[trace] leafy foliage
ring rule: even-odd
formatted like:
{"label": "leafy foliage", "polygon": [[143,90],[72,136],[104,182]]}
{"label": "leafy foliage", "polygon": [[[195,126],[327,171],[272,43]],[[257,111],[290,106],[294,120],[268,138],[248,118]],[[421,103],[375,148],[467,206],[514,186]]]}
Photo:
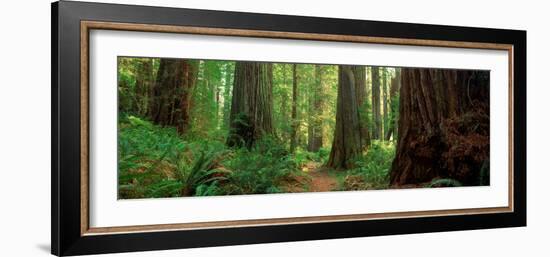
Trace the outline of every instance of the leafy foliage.
{"label": "leafy foliage", "polygon": [[268,137],[262,139],[250,149],[245,148],[229,149],[220,141],[194,139],[194,141],[186,141],[172,128],[165,128],[154,125],[147,121],[130,115],[121,117],[119,124],[119,198],[127,199],[132,198],[149,198],[187,196],[205,196],[235,194],[280,193],[287,180],[292,180],[292,176],[299,172],[299,166],[295,160],[277,139]]}
{"label": "leafy foliage", "polygon": [[176,153],[182,151],[185,147],[174,128],[161,128],[134,116],[122,114],[119,119],[118,138],[118,167],[119,171],[118,182],[121,187],[119,194],[119,198],[137,198],[149,196],[144,187],[154,184],[173,176],[174,165],[167,161],[176,158]]}
{"label": "leafy foliage", "polygon": [[[189,111],[188,127],[179,131],[169,126],[163,127],[149,110],[153,97],[151,88],[156,86],[160,59],[120,57],[118,61],[118,95],[119,109],[118,132],[118,179],[120,199],[192,196],[211,196],[312,191],[312,179],[321,172],[338,182],[337,187],[330,190],[364,190],[389,188],[389,175],[395,155],[395,146],[398,135],[393,134],[390,140],[374,139],[363,150],[362,156],[354,160],[354,168],[342,171],[325,168],[334,138],[339,65],[296,64],[297,81],[296,120],[291,119],[293,84],[292,64],[273,63],[271,76],[273,105],[269,107],[273,120],[274,135],[265,136],[248,141],[242,137],[230,147],[226,146],[230,134],[247,135],[229,126],[231,122],[241,125],[243,130],[252,129],[248,117],[238,114],[230,122],[235,67],[235,61],[190,60],[198,69],[193,77],[194,86],[189,88],[189,102],[184,103],[172,102],[170,118],[176,123],[184,119],[176,114],[184,108]],[[398,69],[381,67],[381,109],[387,109],[380,122],[384,131],[393,129],[399,116],[399,91],[389,94],[390,86],[389,81],[395,80]],[[358,110],[362,125],[366,123],[371,134],[375,127],[372,92],[372,71],[367,67],[367,73],[364,103]],[[460,186],[460,182],[449,178],[437,178],[421,187]],[[480,119],[475,116],[449,121],[466,125],[469,130],[488,130],[475,123]],[[486,159],[478,174],[479,185],[487,185],[489,181],[489,163]],[[452,149],[465,152],[459,158],[472,157],[471,153],[485,144],[480,143],[478,148],[467,149],[463,147]],[[460,143],[465,140],[463,131],[451,131],[447,134]],[[296,148],[291,154],[290,145],[294,124],[296,124]],[[321,140],[313,147],[312,135],[320,136]]]}
{"label": "leafy foliage", "polygon": [[463,184],[456,180],[447,178],[442,178],[444,179],[435,179],[429,183],[426,187],[456,187],[463,186],[461,185]]}
{"label": "leafy foliage", "polygon": [[395,153],[395,147],[393,142],[386,142],[374,140],[370,148],[365,156],[357,159],[355,162],[356,166],[355,168],[347,171],[341,180],[341,183],[343,190],[355,190],[378,189],[389,188],[389,173]]}
{"label": "leafy foliage", "polygon": [[283,182],[288,179],[296,172],[298,172],[297,165],[294,159],[290,156],[285,148],[273,138],[266,137],[258,142],[252,149],[242,148],[235,150],[233,158],[227,160],[223,163],[228,169],[232,171],[229,177],[229,184],[225,188],[229,194],[248,194],[271,193],[278,193],[282,191]]}

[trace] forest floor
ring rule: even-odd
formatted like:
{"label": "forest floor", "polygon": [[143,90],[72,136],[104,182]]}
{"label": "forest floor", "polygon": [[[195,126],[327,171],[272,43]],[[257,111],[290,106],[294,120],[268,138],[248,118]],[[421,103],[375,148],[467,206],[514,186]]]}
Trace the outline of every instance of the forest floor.
{"label": "forest floor", "polygon": [[301,170],[307,175],[303,176],[297,176],[292,180],[287,182],[287,183],[284,187],[286,192],[323,192],[334,191],[339,189],[339,185],[337,177],[333,172],[330,172],[330,169],[323,167],[321,162],[311,161],[302,166]]}
{"label": "forest floor", "polygon": [[327,168],[321,166],[321,163],[314,162],[310,162],[305,165],[304,170],[311,177],[311,181],[309,183],[308,187],[310,192],[324,192],[336,190],[338,187],[338,183],[337,179],[335,175],[331,174]]}
{"label": "forest floor", "polygon": [[187,140],[181,137],[174,128],[163,127],[153,124],[145,119],[126,114],[119,122],[119,136],[118,147],[120,154],[118,165],[119,197],[125,199],[180,197],[183,193],[183,189],[189,188],[185,196],[243,195],[252,194],[346,191],[384,189],[389,187],[388,172],[394,157],[394,143],[373,141],[368,152],[356,161],[357,167],[353,169],[337,170],[324,167],[331,149],[323,148],[316,152],[309,152],[303,149],[291,154],[278,142],[268,138],[259,145],[263,147],[251,149],[233,149],[226,146],[224,140]]}

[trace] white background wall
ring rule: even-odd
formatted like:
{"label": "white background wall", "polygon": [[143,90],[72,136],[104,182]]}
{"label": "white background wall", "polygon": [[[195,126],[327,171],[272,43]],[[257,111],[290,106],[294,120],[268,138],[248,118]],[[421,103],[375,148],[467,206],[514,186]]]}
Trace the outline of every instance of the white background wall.
{"label": "white background wall", "polygon": [[[239,246],[122,254],[117,256],[295,256],[329,256],[350,255],[393,256],[494,256],[498,254],[526,256],[547,256],[550,252],[548,248],[550,223],[550,173],[547,168],[549,137],[550,84],[547,80],[550,54],[549,9],[545,1],[490,1],[468,0],[453,1],[427,0],[392,0],[388,1],[342,0],[329,1],[309,0],[275,0],[271,1],[219,0],[166,0],[162,1],[144,0],[108,0],[104,2],[138,3],[206,9],[317,16],[407,22],[518,29],[528,30],[528,228],[518,228],[422,234]],[[0,95],[0,256],[45,256],[49,254],[50,228],[50,0],[22,0],[18,1],[5,1],[0,11],[0,87],[2,91]]]}

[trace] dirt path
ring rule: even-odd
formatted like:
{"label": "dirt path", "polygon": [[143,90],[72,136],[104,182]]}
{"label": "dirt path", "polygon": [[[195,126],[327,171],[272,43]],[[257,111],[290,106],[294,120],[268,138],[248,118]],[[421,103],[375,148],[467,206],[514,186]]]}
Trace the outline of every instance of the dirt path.
{"label": "dirt path", "polygon": [[307,191],[314,192],[324,192],[331,191],[337,189],[338,183],[335,177],[329,174],[327,168],[319,167],[319,163],[311,162],[306,165],[307,173],[311,177],[311,181],[309,185],[309,190]]}

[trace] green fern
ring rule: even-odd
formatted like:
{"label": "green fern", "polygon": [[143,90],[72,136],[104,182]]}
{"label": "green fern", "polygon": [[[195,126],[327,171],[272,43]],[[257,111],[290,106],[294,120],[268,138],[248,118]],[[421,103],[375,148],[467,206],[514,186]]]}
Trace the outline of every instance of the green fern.
{"label": "green fern", "polygon": [[463,184],[456,180],[448,178],[443,178],[445,179],[436,179],[429,183],[426,187],[432,188],[435,187],[459,187]]}
{"label": "green fern", "polygon": [[184,158],[182,158],[178,161],[176,169],[176,179],[182,183],[182,190],[181,194],[184,196],[190,196],[194,194],[199,186],[208,184],[219,181],[226,180],[226,176],[219,176],[218,174],[226,175],[229,172],[214,168],[215,161],[223,155],[226,151],[216,152],[207,152],[201,151],[199,157],[195,160],[191,166],[188,166]]}

